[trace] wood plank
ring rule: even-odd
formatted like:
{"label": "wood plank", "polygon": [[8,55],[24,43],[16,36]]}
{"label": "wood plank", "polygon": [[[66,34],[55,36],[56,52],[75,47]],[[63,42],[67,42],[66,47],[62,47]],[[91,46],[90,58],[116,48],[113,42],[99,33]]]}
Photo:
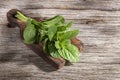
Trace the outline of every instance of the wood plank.
{"label": "wood plank", "polygon": [[[120,0],[23,0],[0,0],[0,54],[0,80],[120,80],[120,34],[119,36],[120,30],[120,9],[119,4],[120,6]],[[54,68],[48,64],[39,57],[32,51],[24,45],[20,38],[19,28],[7,28],[6,24],[7,24],[6,14],[8,10],[12,9],[13,8],[17,8],[23,11],[25,14],[33,17],[38,16],[44,16],[49,18],[57,14],[60,14],[64,16],[66,20],[66,22],[73,20],[74,22],[72,29],[79,29],[80,31],[80,35],[79,33],[78,38],[84,42],[85,46],[85,48],[83,52],[81,52],[80,56],[80,60],[78,63],[74,63],[70,66],[66,66],[60,70],[54,71],[53,72]]]}
{"label": "wood plank", "polygon": [[[114,25],[118,26],[117,25],[119,26],[120,13],[119,11],[113,12],[102,11],[92,10],[74,10],[74,12],[71,10],[65,10],[49,9],[39,9],[37,10],[23,10],[24,13],[29,16],[36,17],[37,15],[39,16],[48,17],[48,18],[58,14],[62,15],[66,18],[65,19],[69,20],[73,20],[75,23],[80,24],[78,23],[82,24],[86,24],[90,25],[90,24],[94,25],[92,24],[96,25],[94,24],[101,25]],[[1,12],[0,17],[1,15],[0,20],[0,24],[5,23],[3,22],[7,22],[6,19],[4,12],[5,13],[9,10],[4,10],[6,11],[0,11]],[[46,12],[49,11],[49,14]]]}
{"label": "wood plank", "polygon": [[120,0],[69,0],[71,1],[67,0],[63,1],[65,0],[53,0],[55,1],[49,0],[33,0],[35,1],[31,0],[27,0],[23,1],[17,0],[11,0],[13,1],[7,0],[8,1],[1,0],[1,8],[20,8],[18,7],[28,9],[34,9],[47,8],[52,9],[50,8],[54,9],[52,8],[61,9],[75,9],[79,10],[82,9],[86,10],[87,9],[92,10],[90,9],[94,10],[92,9],[97,10],[101,10],[106,11],[104,10],[109,11],[115,11],[120,10],[119,4],[120,6]]}

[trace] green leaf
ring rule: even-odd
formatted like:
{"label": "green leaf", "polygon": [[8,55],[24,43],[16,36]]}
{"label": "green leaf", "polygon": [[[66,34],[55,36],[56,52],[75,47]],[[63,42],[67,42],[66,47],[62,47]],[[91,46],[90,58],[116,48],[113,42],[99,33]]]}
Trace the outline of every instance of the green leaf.
{"label": "green leaf", "polygon": [[79,32],[79,30],[74,30],[70,31],[65,31],[59,32],[58,31],[57,36],[59,40],[70,39],[76,36]]}
{"label": "green leaf", "polygon": [[72,25],[73,22],[72,21],[66,24],[62,24],[58,25],[57,29],[58,27],[58,31],[62,31],[69,30],[69,29]]}
{"label": "green leaf", "polygon": [[24,41],[24,42],[29,43],[34,43],[36,36],[36,32],[37,32],[35,27],[32,23],[31,25],[31,19],[28,19],[27,22],[27,26],[24,31],[23,33]]}
{"label": "green leaf", "polygon": [[55,51],[50,53],[51,56],[55,58],[60,58],[61,56],[59,54],[57,50]]}
{"label": "green leaf", "polygon": [[67,44],[65,48],[72,53],[75,58],[76,56],[76,60],[79,56],[79,51],[77,47],[72,44],[68,45]]}
{"label": "green leaf", "polygon": [[61,57],[62,57],[67,60],[71,62],[75,62],[79,61],[79,51],[78,50],[74,45],[70,44],[66,46],[60,50],[58,50],[59,53]]}
{"label": "green leaf", "polygon": [[56,25],[60,25],[60,24],[65,22],[63,21],[65,21],[63,17],[59,15],[55,16],[53,18],[47,19],[47,20],[43,22],[43,25],[47,27],[51,27]]}
{"label": "green leaf", "polygon": [[71,43],[70,39],[66,39],[62,41],[61,44],[61,45],[65,46],[71,44]]}
{"label": "green leaf", "polygon": [[55,47],[53,43],[50,43],[48,46],[49,52],[52,57],[59,58],[61,57],[58,52],[58,51]]}
{"label": "green leaf", "polygon": [[22,41],[26,44],[33,44],[34,43],[36,39],[34,39],[30,41],[24,40]]}
{"label": "green leaf", "polygon": [[57,28],[57,27],[52,26],[54,27],[49,27],[48,30],[48,37],[50,41],[51,41],[55,34],[56,34]]}
{"label": "green leaf", "polygon": [[60,15],[57,15],[53,17],[44,21],[46,23],[51,23],[56,22],[56,23],[60,21],[60,22],[64,23],[65,20],[63,19],[65,18]]}
{"label": "green leaf", "polygon": [[40,36],[39,37],[39,41],[45,40],[43,39],[46,38],[47,32],[46,30],[39,29]]}
{"label": "green leaf", "polygon": [[60,42],[59,41],[55,41],[55,46],[57,49],[61,49],[60,44]]}
{"label": "green leaf", "polygon": [[57,28],[58,30],[56,31],[62,31],[66,30],[66,27],[62,26],[58,26]]}
{"label": "green leaf", "polygon": [[72,26],[73,22],[72,21],[66,24],[66,28],[70,28]]}

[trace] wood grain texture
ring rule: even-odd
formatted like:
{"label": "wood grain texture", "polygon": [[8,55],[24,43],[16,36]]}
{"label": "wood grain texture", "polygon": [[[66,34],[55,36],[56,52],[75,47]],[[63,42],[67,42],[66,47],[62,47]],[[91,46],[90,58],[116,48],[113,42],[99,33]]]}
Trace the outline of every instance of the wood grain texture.
{"label": "wood grain texture", "polygon": [[[120,80],[120,26],[120,0],[0,0],[0,80]],[[27,15],[34,17],[36,16],[51,17],[57,14],[61,14],[65,17],[66,21],[74,21],[73,27],[71,28],[75,29],[79,29],[80,31],[80,35],[79,33],[78,38],[84,42],[85,48],[83,52],[81,52],[80,61],[77,63],[73,63],[73,65],[69,66],[65,66],[65,67],[57,71],[52,71],[55,69],[49,65],[23,44],[22,40],[20,38],[19,28],[7,28],[7,23],[6,12],[13,8],[16,8],[21,10]]]}

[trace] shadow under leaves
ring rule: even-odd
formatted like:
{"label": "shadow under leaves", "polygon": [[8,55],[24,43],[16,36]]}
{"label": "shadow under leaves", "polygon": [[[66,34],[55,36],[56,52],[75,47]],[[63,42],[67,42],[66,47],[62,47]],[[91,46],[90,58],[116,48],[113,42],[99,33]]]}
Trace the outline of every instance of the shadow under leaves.
{"label": "shadow under leaves", "polygon": [[31,55],[33,54],[29,55],[23,55],[22,58],[24,58],[28,60],[28,61],[25,62],[20,65],[25,65],[33,63],[31,64],[33,64],[37,67],[43,71],[48,72],[56,71],[57,69],[52,66],[46,62],[41,58],[38,56],[38,57],[35,55]]}

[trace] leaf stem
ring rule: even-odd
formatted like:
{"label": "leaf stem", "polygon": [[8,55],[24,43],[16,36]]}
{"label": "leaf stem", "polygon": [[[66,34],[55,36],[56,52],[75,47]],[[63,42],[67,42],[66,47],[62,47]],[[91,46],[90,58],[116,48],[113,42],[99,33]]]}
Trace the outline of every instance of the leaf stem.
{"label": "leaf stem", "polygon": [[18,10],[17,13],[15,16],[17,18],[21,20],[22,21],[27,22],[28,18],[29,17],[27,17],[20,12]]}

